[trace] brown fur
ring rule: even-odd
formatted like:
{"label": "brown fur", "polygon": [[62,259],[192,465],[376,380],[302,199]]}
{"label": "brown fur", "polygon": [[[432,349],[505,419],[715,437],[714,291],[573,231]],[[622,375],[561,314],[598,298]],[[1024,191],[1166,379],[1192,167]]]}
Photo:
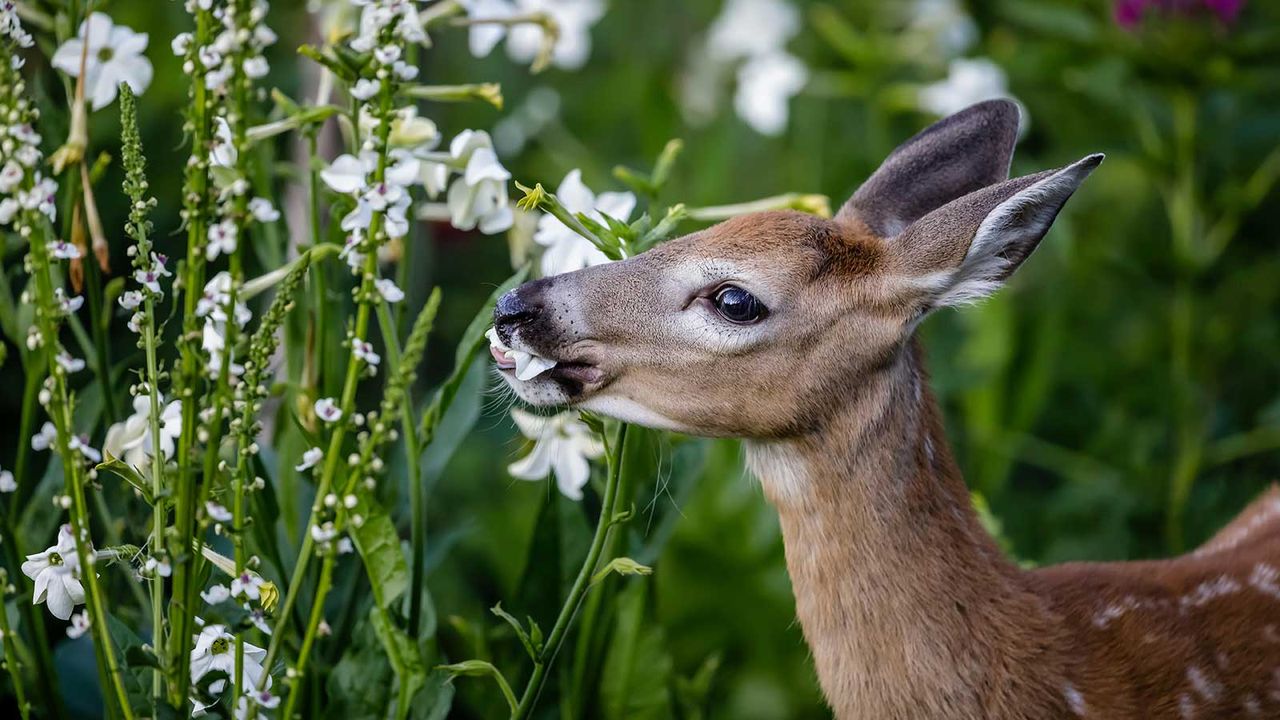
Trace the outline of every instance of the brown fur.
{"label": "brown fur", "polygon": [[[938,305],[962,303],[991,292],[1032,252],[1067,199],[1102,158],[1095,155],[1055,171],[1002,182],[1017,122],[1010,105],[982,104],[921,133],[887,161],[832,221],[792,212],[761,213],[729,221],[624,261],[529,283],[505,298],[494,321],[509,344],[557,360],[563,367],[526,382],[502,375],[524,400],[540,405],[570,404],[650,426],[746,440],[750,464],[779,513],[799,616],[826,697],[839,718],[911,719],[1178,718],[1280,717],[1280,491],[1272,490],[1193,555],[1162,561],[1066,565],[1027,572],[1007,560],[979,523],[949,448],[912,333],[923,315]],[[736,326],[717,314],[710,300],[725,283],[743,287],[764,301],[769,313],[757,323]],[[892,193],[920,191],[895,207]]]}

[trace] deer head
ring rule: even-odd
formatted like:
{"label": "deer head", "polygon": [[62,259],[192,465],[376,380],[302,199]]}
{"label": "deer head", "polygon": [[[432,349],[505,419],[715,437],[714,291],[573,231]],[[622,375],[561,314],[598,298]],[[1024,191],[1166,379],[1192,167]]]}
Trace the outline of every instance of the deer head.
{"label": "deer head", "polygon": [[630,259],[528,283],[501,297],[495,312],[496,334],[509,346],[557,363],[551,370],[527,380],[518,379],[511,365],[498,358],[503,377],[521,398],[534,405],[572,405],[641,425],[704,435],[778,440],[821,428],[832,412],[850,401],[871,375],[892,366],[920,321],[932,309],[972,302],[991,293],[1032,253],[1069,197],[1103,158],[1094,154],[1062,168],[1006,180],[1018,124],[1017,106],[1004,100],[978,104],[931,126],[897,148],[830,221],[797,212],[766,212],[739,217],[675,240]]}

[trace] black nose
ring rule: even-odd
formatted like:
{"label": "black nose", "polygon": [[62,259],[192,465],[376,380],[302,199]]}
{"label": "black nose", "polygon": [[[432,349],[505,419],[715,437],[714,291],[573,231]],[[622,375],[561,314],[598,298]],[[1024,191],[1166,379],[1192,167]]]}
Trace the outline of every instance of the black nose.
{"label": "black nose", "polygon": [[516,288],[502,295],[497,302],[494,311],[494,325],[500,338],[506,343],[510,343],[512,333],[521,325],[527,322],[533,317],[534,309],[521,295],[521,288]]}

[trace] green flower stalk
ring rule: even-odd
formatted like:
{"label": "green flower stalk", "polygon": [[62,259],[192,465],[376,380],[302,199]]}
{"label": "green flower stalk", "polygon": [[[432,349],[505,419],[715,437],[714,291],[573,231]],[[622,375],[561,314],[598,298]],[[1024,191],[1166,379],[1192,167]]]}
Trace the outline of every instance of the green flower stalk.
{"label": "green flower stalk", "polygon": [[[54,214],[51,181],[42,177],[35,167],[23,173],[17,207],[12,222],[19,236],[27,241],[29,251],[25,261],[26,270],[34,281],[34,295],[26,298],[35,308],[35,323],[26,342],[31,351],[42,350],[49,370],[40,397],[52,423],[33,442],[56,452],[62,460],[65,494],[61,505],[70,511],[69,523],[84,592],[84,599],[93,637],[100,681],[114,712],[127,719],[133,716],[112,641],[107,632],[108,624],[101,587],[93,567],[96,559],[89,534],[90,525],[84,486],[95,471],[86,470],[86,460],[96,460],[97,452],[88,446],[88,440],[75,434],[73,422],[74,398],[68,386],[68,375],[84,368],[84,362],[73,358],[60,342],[61,324],[79,303],[68,297],[55,280],[55,263],[79,256],[79,250],[54,236],[51,221]],[[14,90],[15,96],[10,100],[21,114],[20,125],[31,131],[37,113],[21,95],[23,84],[16,74],[9,74],[1,84]]]}
{"label": "green flower stalk", "polygon": [[[160,275],[167,272],[152,251],[148,213],[155,206],[156,200],[148,195],[148,184],[145,174],[145,159],[138,130],[136,101],[130,86],[123,84],[120,91],[122,159],[126,174],[123,188],[130,201],[130,213],[126,231],[135,244],[129,249],[140,288],[122,297],[122,305],[136,309],[141,297],[141,311],[131,318],[129,327],[141,329],[140,345],[146,357],[145,392],[149,401],[149,430],[153,439],[161,438],[161,377],[157,355],[158,339],[155,304],[163,296],[156,290]],[[164,471],[166,460],[162,451],[155,454],[148,466],[151,475],[152,509],[151,546],[157,554],[162,552],[167,514],[163,496],[165,485]],[[156,657],[164,657],[164,578],[154,571],[149,579],[153,646]],[[164,682],[163,671],[157,667],[153,672],[153,698],[157,706],[163,698]],[[153,447],[158,448],[160,444],[153,441]]]}
{"label": "green flower stalk", "polygon": [[[392,147],[389,138],[396,115],[393,100],[402,83],[417,76],[417,69],[401,58],[406,43],[426,43],[426,37],[411,5],[390,2],[378,12],[363,14],[359,34],[349,42],[349,50],[372,54],[355,79],[350,92],[358,101],[352,117],[367,117],[371,129],[362,142],[360,159],[348,154],[337,159],[320,175],[332,189],[355,196],[356,208],[342,222],[350,234],[343,254],[358,280],[353,295],[358,309],[345,344],[351,349],[340,398],[320,398],[315,405],[316,416],[331,429],[308,522],[263,665],[270,668],[280,652],[285,630],[318,545],[327,552],[308,617],[307,632],[292,672],[293,688],[286,702],[284,715],[288,718],[299,699],[299,683],[303,681],[332,571],[331,525],[321,522],[328,512],[324,502],[338,482],[339,466],[348,432],[363,425],[365,417],[356,413],[355,398],[360,377],[375,374],[379,360],[368,342],[369,325],[377,303],[399,301],[404,295],[391,281],[377,277],[377,250],[392,237],[402,237],[409,227],[404,213],[409,203],[407,184],[416,178],[417,160]],[[314,55],[323,63],[328,54]],[[265,687],[265,676],[258,688]]]}

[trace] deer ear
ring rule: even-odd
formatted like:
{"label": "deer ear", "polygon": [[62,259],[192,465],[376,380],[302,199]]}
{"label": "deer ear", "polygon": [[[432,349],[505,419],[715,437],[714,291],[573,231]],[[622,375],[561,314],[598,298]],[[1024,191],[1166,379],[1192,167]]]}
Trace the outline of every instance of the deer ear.
{"label": "deer ear", "polygon": [[1093,154],[1065,167],[1007,181],[969,194],[930,213],[912,225],[890,243],[903,274],[911,278],[928,297],[926,308],[970,303],[991,295],[1035,249],[1069,198],[1105,157],[1101,154]]}
{"label": "deer ear", "polygon": [[860,221],[882,238],[894,237],[925,214],[965,194],[1007,179],[1019,123],[1019,111],[1016,104],[1008,100],[992,100],[973,105],[930,126],[899,146],[859,188],[837,214],[837,220]]}

